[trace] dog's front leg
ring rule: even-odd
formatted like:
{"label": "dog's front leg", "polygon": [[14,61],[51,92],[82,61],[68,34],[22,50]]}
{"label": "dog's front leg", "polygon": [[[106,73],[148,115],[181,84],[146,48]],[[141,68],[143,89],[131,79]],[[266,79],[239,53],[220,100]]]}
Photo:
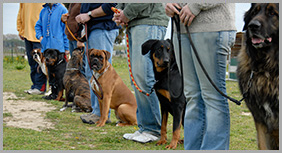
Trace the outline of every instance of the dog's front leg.
{"label": "dog's front leg", "polygon": [[109,96],[104,95],[104,98],[101,100],[99,100],[100,108],[101,117],[100,117],[99,121],[98,121],[96,126],[99,127],[100,127],[104,126],[108,118],[108,114],[110,107],[110,100],[111,100]]}

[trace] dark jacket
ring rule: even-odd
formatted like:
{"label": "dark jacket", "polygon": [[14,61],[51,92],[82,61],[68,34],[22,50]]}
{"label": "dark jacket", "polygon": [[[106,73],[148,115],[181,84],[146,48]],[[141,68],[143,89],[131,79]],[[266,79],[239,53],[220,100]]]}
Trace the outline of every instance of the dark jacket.
{"label": "dark jacket", "polygon": [[100,17],[95,18],[91,17],[90,21],[88,21],[87,25],[90,30],[91,31],[95,29],[110,30],[115,29],[119,29],[119,28],[114,21],[112,21],[113,16],[114,12],[111,9],[111,7],[114,7],[118,4],[116,3],[81,3],[81,6],[80,13],[86,13],[102,6],[103,11],[108,15]]}

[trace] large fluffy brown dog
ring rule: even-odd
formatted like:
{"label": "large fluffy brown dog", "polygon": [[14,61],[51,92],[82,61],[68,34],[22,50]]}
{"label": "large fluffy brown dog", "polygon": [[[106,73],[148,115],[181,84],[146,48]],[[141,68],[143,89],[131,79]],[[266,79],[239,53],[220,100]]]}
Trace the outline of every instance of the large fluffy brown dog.
{"label": "large fluffy brown dog", "polygon": [[237,72],[241,92],[244,94],[246,104],[253,116],[257,132],[258,144],[259,149],[279,149],[279,4],[272,4],[264,3],[262,4],[253,4],[249,11],[246,12],[244,19],[245,23],[244,30],[246,30],[245,45],[242,49],[238,57],[239,61]]}
{"label": "large fluffy brown dog", "polygon": [[[110,57],[110,53],[104,50],[90,49],[88,54],[90,62],[90,66],[94,73],[91,79],[91,86],[94,91],[103,98],[99,100],[101,116],[98,122],[97,121],[97,126],[104,126],[106,121],[108,118],[109,107],[110,108],[115,110],[116,117],[122,121],[121,123],[118,123],[118,126],[136,125],[137,123],[136,116],[137,104],[134,96],[127,86],[123,82],[112,66],[108,61]],[[93,77],[96,77],[98,84],[94,79]],[[102,89],[98,88],[100,83],[101,88]]]}
{"label": "large fluffy brown dog", "polygon": [[63,81],[65,89],[65,93],[66,97],[65,99],[65,103],[62,110],[64,110],[68,105],[69,101],[73,102],[73,108],[76,108],[72,111],[80,111],[91,112],[92,110],[90,96],[90,89],[89,84],[87,80],[84,75],[80,72],[80,69],[83,65],[83,51],[78,48],[73,51],[72,56],[70,60],[67,65],[66,71],[64,75]]}

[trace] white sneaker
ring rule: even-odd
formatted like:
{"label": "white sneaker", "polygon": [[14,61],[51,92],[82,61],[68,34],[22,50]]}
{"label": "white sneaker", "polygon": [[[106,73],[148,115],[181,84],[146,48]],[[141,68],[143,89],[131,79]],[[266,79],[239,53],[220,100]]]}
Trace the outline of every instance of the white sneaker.
{"label": "white sneaker", "polygon": [[146,143],[156,141],[160,139],[160,138],[151,134],[144,132],[142,132],[142,134],[136,137],[133,137],[132,140],[138,142],[142,143]]}
{"label": "white sneaker", "polygon": [[41,91],[35,88],[36,89],[34,89],[27,91],[28,94],[35,95],[39,95],[45,93]]}
{"label": "white sneaker", "polygon": [[49,91],[45,93],[45,96],[49,96],[52,92],[51,89],[51,85],[49,88]]}
{"label": "white sneaker", "polygon": [[127,133],[123,135],[123,138],[128,140],[132,140],[133,138],[138,136],[142,134],[138,131],[133,132],[135,133]]}
{"label": "white sneaker", "polygon": [[27,89],[29,90],[24,90],[25,93],[28,93],[32,91],[32,89]]}

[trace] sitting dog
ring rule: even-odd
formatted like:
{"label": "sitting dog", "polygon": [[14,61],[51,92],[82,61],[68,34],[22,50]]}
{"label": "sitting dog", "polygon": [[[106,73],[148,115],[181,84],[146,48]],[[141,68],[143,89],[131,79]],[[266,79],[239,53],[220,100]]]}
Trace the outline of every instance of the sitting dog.
{"label": "sitting dog", "polygon": [[257,132],[257,142],[259,150],[279,150],[279,51],[279,3],[259,3],[257,4],[252,4],[251,8],[245,13],[244,20],[245,21],[244,30],[246,30],[243,46],[238,56],[238,66],[237,71],[238,81],[241,93],[244,95],[246,105],[252,114]]}
{"label": "sitting dog", "polygon": [[180,136],[181,122],[183,125],[183,120],[185,109],[185,103],[186,105],[184,94],[181,89],[182,85],[180,80],[182,79],[177,66],[175,59],[175,57],[170,40],[169,39],[165,40],[159,40],[151,39],[142,44],[142,55],[147,54],[150,50],[150,57],[152,61],[155,78],[157,82],[154,86],[156,93],[160,102],[161,108],[162,119],[161,128],[161,137],[157,144],[158,145],[167,144],[167,135],[166,133],[167,129],[168,111],[173,117],[173,136],[170,145],[167,145],[166,148],[171,149],[175,149],[179,140]]}
{"label": "sitting dog", "polygon": [[[98,122],[97,121],[97,126],[104,126],[106,121],[108,118],[108,113],[110,108],[115,110],[116,117],[122,121],[116,125],[119,126],[136,125],[137,123],[136,117],[137,105],[135,98],[129,88],[125,85],[120,77],[116,72],[112,66],[108,61],[110,57],[110,53],[104,50],[90,49],[88,55],[90,62],[90,67],[94,73],[91,79],[91,88],[96,94],[101,95],[101,99],[99,101],[101,116]],[[94,81],[94,77],[96,78],[98,82]]]}
{"label": "sitting dog", "polygon": [[65,99],[65,103],[61,111],[65,110],[68,105],[69,101],[73,102],[73,111],[81,111],[90,112],[92,111],[90,95],[90,89],[89,84],[87,80],[84,75],[80,72],[80,69],[83,65],[83,52],[78,48],[72,52],[72,56],[67,65],[66,71],[63,78],[63,82],[65,89],[65,94],[66,98]]}
{"label": "sitting dog", "polygon": [[51,91],[52,91],[51,95],[42,97],[49,100],[54,99],[60,101],[64,101],[63,96],[64,87],[63,83],[63,79],[66,68],[66,65],[67,63],[64,57],[64,53],[60,53],[60,51],[56,49],[46,49],[43,54],[45,58],[47,68],[48,68],[49,85],[51,86]]}
{"label": "sitting dog", "polygon": [[46,76],[48,80],[48,71],[46,65],[45,58],[42,53],[41,50],[42,49],[33,49],[31,52],[31,56],[33,57],[33,61],[34,59],[39,65],[38,70],[39,72],[39,67],[40,67],[42,71]]}

